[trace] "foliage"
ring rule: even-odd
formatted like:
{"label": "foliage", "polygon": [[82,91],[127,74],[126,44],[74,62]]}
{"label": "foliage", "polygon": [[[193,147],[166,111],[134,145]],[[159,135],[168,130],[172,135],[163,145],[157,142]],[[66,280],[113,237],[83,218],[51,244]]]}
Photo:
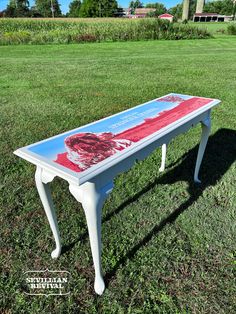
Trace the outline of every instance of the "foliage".
{"label": "foliage", "polygon": [[168,13],[172,14],[177,20],[182,18],[182,14],[183,8],[182,2],[181,4],[177,4],[176,6],[172,7],[168,10]]}
{"label": "foliage", "polygon": [[197,0],[190,0],[189,13],[189,19],[192,20],[193,18],[194,13],[195,15],[196,10]]}
{"label": "foliage", "polygon": [[236,24],[230,24],[229,26],[228,24],[227,30],[228,34],[232,35],[236,35]]}
{"label": "foliage", "polygon": [[61,16],[61,12],[59,2],[58,4],[58,0],[35,0],[35,4],[37,12],[43,17],[50,17],[54,16],[56,17]]}
{"label": "foliage", "polygon": [[5,12],[5,16],[8,17],[22,17],[29,16],[29,1],[27,0],[10,0],[9,4],[8,4],[6,9]]}
{"label": "foliage", "polygon": [[149,12],[148,15],[148,16],[152,17],[153,16],[159,17],[158,16],[167,12],[167,10],[165,6],[163,5],[165,4],[160,3],[156,2],[158,3],[148,3],[146,6],[146,8],[153,8],[157,9],[153,12]]}
{"label": "foliage", "polygon": [[[169,9],[168,12],[174,16],[177,20],[182,18],[183,4],[181,3],[182,4],[177,4],[177,5]],[[190,0],[189,11],[189,19],[192,20],[193,16],[196,11],[196,6],[197,0]]]}
{"label": "foliage", "polygon": [[236,20],[236,1],[234,1],[233,14],[233,20]]}
{"label": "foliage", "polygon": [[131,14],[134,14],[135,13],[135,9],[138,8],[143,8],[143,3],[141,1],[137,0],[133,1],[132,0],[129,4],[129,8],[131,9]]}
{"label": "foliage", "polygon": [[50,43],[67,43],[87,41],[96,41],[100,42],[105,41],[115,41],[163,39],[183,39],[206,38],[211,36],[207,30],[190,26],[186,27],[180,24],[173,24],[168,21],[152,18],[148,19],[138,19],[134,20],[120,19],[115,19],[109,22],[102,21],[90,23],[91,22],[74,22],[50,20],[32,20],[28,19],[24,20],[16,19],[6,19],[0,20],[0,44],[16,44],[21,43],[21,32],[27,32],[27,37],[23,34],[22,42],[27,43],[35,43],[39,44]]}
{"label": "foliage", "polygon": [[233,15],[234,7],[234,2],[231,0],[217,0],[215,1],[207,2],[204,7],[204,12],[210,12],[225,15]]}
{"label": "foliage", "polygon": [[79,13],[80,17],[112,17],[117,10],[118,6],[118,4],[116,0],[98,0],[100,1],[94,0],[84,0],[82,3]]}
{"label": "foliage", "polygon": [[69,5],[69,9],[68,16],[71,17],[79,17],[79,13],[81,5],[81,1],[79,0],[72,0],[72,1]]}
{"label": "foliage", "polygon": [[136,1],[131,1],[129,4],[129,8],[135,9],[138,8],[143,8],[144,6],[142,2],[138,0],[134,0]]}

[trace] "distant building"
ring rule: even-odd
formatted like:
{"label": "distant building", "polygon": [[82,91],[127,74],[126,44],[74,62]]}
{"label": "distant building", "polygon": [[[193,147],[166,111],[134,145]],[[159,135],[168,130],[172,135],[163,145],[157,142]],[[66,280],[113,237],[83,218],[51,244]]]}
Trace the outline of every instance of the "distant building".
{"label": "distant building", "polygon": [[168,20],[171,22],[173,22],[173,20],[174,16],[170,14],[166,13],[164,14],[162,14],[158,16],[159,19],[163,19]]}
{"label": "distant building", "polygon": [[193,17],[193,21],[196,22],[228,22],[232,20],[233,18],[233,16],[219,15],[221,14],[213,13],[195,13]]}
{"label": "distant building", "polygon": [[124,13],[123,17],[130,18],[142,18],[147,17],[148,13],[153,12],[157,11],[156,10],[155,8],[136,8],[134,14],[131,14],[131,8],[125,9],[124,7],[123,11]]}
{"label": "distant building", "polygon": [[154,8],[136,8],[135,11],[135,15],[138,15],[139,17],[143,16],[141,17],[145,17],[149,14],[147,13],[154,12],[157,10]]}
{"label": "distant building", "polygon": [[130,15],[131,13],[131,9],[129,8],[123,8],[124,15]]}
{"label": "distant building", "polygon": [[124,9],[125,11],[125,9],[119,7],[115,13],[114,12],[114,17],[124,17],[126,13],[125,13]]}

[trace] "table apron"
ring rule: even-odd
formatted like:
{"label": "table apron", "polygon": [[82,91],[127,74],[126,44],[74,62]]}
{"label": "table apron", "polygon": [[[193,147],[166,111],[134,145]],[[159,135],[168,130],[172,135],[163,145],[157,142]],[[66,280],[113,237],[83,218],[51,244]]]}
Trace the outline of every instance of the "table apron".
{"label": "table apron", "polygon": [[118,174],[129,170],[133,166],[136,161],[142,160],[149,156],[155,149],[164,144],[167,144],[174,138],[178,135],[187,131],[192,127],[201,122],[207,121],[210,117],[210,109],[200,115],[195,117],[189,121],[173,130],[144,147],[134,153],[123,160],[119,162],[108,168],[91,179],[86,182],[90,182],[95,183],[97,187],[102,187],[106,185],[110,182],[114,180],[114,179]]}

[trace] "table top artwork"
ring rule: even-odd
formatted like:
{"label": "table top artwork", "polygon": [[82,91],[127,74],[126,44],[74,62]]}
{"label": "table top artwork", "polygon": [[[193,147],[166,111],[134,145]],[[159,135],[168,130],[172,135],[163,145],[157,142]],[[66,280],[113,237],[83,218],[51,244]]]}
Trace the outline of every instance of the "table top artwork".
{"label": "table top artwork", "polygon": [[19,156],[36,164],[41,162],[49,164],[53,168],[59,169],[77,177],[89,170],[99,166],[103,163],[131,149],[136,145],[140,144],[154,134],[156,135],[165,128],[179,121],[185,117],[208,107],[216,104],[220,101],[214,99],[177,94],[170,94],[156,99],[106,118],[50,138],[22,148],[18,149],[15,153]]}

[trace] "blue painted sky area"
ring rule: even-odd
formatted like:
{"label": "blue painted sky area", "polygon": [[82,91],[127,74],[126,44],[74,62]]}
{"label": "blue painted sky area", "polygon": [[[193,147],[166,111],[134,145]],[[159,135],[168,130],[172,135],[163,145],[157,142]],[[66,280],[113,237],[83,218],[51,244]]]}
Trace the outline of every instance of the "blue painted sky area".
{"label": "blue painted sky area", "polygon": [[[58,153],[62,153],[66,151],[64,143],[65,138],[73,134],[80,133],[89,132],[94,133],[113,132],[111,133],[116,134],[140,124],[147,118],[151,118],[157,116],[161,112],[173,108],[179,104],[178,103],[159,101],[154,100],[141,106],[135,107],[127,112],[124,112],[117,115],[101,121],[99,121],[91,125],[82,127],[73,131],[70,131],[55,138],[46,140],[46,141],[37,144],[29,145],[28,150],[37,154],[55,161]],[[180,96],[184,99],[188,99],[192,97],[188,96],[180,95],[176,94],[171,95]]]}
{"label": "blue painted sky area", "polygon": [[[153,3],[158,2],[163,3],[166,7],[167,9],[176,5],[177,4],[182,2],[183,1],[175,0],[166,0],[158,1],[146,0],[141,2],[145,5],[145,3]],[[69,8],[69,3],[72,1],[68,0],[58,0],[61,5],[61,9],[64,14],[68,12]],[[130,1],[124,0],[119,0],[118,3],[120,7],[127,8],[129,5]],[[0,11],[4,10],[9,2],[9,0],[0,0]],[[34,1],[31,0],[30,1],[31,6],[34,2]]]}

